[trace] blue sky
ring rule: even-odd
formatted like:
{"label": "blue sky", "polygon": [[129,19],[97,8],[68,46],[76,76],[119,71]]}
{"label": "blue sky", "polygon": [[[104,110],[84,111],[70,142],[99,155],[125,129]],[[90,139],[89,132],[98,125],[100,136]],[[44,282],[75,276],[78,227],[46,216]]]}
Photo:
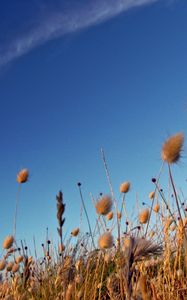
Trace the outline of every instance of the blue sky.
{"label": "blue sky", "polygon": [[[63,192],[66,205],[66,215],[65,230],[69,231],[79,225],[80,199],[76,183],[81,181],[85,201],[92,220],[95,218],[90,196],[91,191],[96,198],[99,192],[108,193],[109,191],[99,149],[104,148],[116,196],[119,196],[118,188],[120,183],[125,180],[132,182],[132,188],[127,198],[127,207],[132,210],[137,192],[140,202],[147,200],[147,196],[153,187],[150,179],[158,173],[161,164],[160,151],[163,141],[171,134],[181,131],[186,135],[187,107],[187,1],[151,1],[147,0],[109,1],[28,1],[19,0],[0,3],[0,97],[1,101],[0,120],[1,152],[0,169],[1,187],[0,191],[1,207],[0,217],[1,221],[0,241],[11,232],[17,191],[16,174],[21,168],[26,167],[30,170],[30,180],[22,188],[18,216],[17,233],[18,239],[26,239],[31,246],[33,233],[38,243],[43,242],[47,225],[50,235],[55,239],[57,235],[56,207],[55,196],[60,188]],[[176,182],[186,193],[186,147],[185,145],[182,162],[175,169]]]}

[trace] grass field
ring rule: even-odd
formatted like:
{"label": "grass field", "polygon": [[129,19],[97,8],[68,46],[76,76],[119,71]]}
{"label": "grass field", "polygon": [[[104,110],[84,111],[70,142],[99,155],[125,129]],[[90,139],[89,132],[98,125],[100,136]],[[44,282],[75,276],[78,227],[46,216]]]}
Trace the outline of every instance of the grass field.
{"label": "grass field", "polygon": [[[65,219],[65,204],[61,190],[56,197],[59,244],[55,245],[49,240],[42,244],[43,254],[42,260],[37,260],[34,252],[32,257],[28,255],[29,251],[24,243],[16,244],[16,232],[17,214],[19,210],[19,197],[17,198],[13,233],[4,238],[2,256],[0,262],[1,279],[0,286],[0,299],[12,300],[51,299],[77,300],[82,299],[86,300],[103,299],[152,300],[187,299],[187,233],[186,229],[187,223],[187,203],[175,184],[174,166],[180,159],[183,148],[184,138],[183,134],[179,133],[170,137],[163,145],[161,150],[162,164],[161,169],[157,178],[152,178],[153,189],[147,193],[148,204],[143,203],[144,209],[137,211],[137,215],[130,221],[126,205],[131,184],[127,181],[120,184],[119,188],[121,197],[120,205],[115,198],[108,168],[104,153],[102,152],[103,161],[111,193],[107,195],[100,194],[97,199],[93,199],[93,204],[95,208],[97,219],[95,224],[91,224],[89,215],[86,208],[81,189],[81,183],[78,184],[83,209],[88,225],[88,232],[84,233],[78,228],[72,229],[71,236],[64,240],[63,231]],[[28,181],[29,173],[28,169],[23,169],[17,174],[18,190]],[[164,169],[168,175],[168,190],[163,191],[159,184]],[[37,251],[37,244],[34,251]]]}

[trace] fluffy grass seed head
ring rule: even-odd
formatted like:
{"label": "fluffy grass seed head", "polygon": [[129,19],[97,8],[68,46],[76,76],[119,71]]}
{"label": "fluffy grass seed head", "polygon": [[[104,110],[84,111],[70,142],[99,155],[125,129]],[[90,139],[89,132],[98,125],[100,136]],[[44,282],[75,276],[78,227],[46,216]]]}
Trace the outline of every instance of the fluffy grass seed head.
{"label": "fluffy grass seed head", "polygon": [[123,193],[127,193],[129,191],[130,187],[130,182],[123,182],[120,186],[120,192]]}
{"label": "fluffy grass seed head", "polygon": [[23,260],[23,256],[21,255],[17,257],[16,257],[15,261],[17,265],[18,264],[21,263]]}
{"label": "fluffy grass seed head", "polygon": [[13,236],[7,236],[4,241],[3,244],[3,248],[5,249],[7,249],[11,248],[14,240]]}
{"label": "fluffy grass seed head", "polygon": [[7,273],[8,272],[12,271],[12,268],[14,264],[11,260],[7,265],[6,268]]}
{"label": "fluffy grass seed head", "polygon": [[176,163],[180,158],[181,157],[181,153],[184,141],[184,136],[182,133],[178,133],[165,140],[167,141],[163,144],[162,149],[161,156],[163,161],[165,161],[170,164],[172,163]]}
{"label": "fluffy grass seed head", "polygon": [[29,173],[28,169],[22,169],[17,175],[17,182],[21,184],[22,183],[24,183],[28,181]]}
{"label": "fluffy grass seed head", "polygon": [[97,202],[95,206],[97,214],[103,215],[107,215],[111,210],[112,206],[112,200],[110,196],[106,195],[104,196]]}
{"label": "fluffy grass seed head", "polygon": [[16,263],[12,266],[12,272],[15,273],[19,270],[20,265]]}
{"label": "fluffy grass seed head", "polygon": [[80,230],[78,229],[80,228],[76,228],[72,230],[71,235],[75,237],[78,235]]}
{"label": "fluffy grass seed head", "polygon": [[141,224],[146,224],[148,220],[149,216],[149,209],[145,209],[141,211],[139,215],[139,220]]}
{"label": "fluffy grass seed head", "polygon": [[160,205],[157,203],[153,209],[154,212],[157,213],[158,213],[160,209]]}
{"label": "fluffy grass seed head", "polygon": [[113,245],[113,237],[111,233],[109,232],[107,232],[105,233],[99,237],[98,244],[101,249],[108,249],[112,247]]}
{"label": "fluffy grass seed head", "polygon": [[149,193],[149,199],[152,200],[154,198],[155,194],[155,192],[153,191]]}
{"label": "fluffy grass seed head", "polygon": [[6,261],[7,260],[3,259],[1,260],[0,261],[0,271],[4,270],[6,266]]}

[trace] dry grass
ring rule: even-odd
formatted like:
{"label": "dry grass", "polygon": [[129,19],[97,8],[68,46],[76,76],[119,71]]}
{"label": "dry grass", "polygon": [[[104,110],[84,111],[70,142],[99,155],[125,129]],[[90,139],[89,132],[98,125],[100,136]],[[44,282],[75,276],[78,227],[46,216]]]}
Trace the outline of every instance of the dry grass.
{"label": "dry grass", "polygon": [[[2,256],[0,260],[0,299],[13,300],[32,300],[36,299],[76,300],[80,299],[101,300],[108,299],[117,300],[178,300],[187,299],[187,237],[186,227],[187,221],[185,200],[181,203],[181,195],[178,194],[170,167],[168,175],[169,186],[162,191],[160,185],[161,177],[152,180],[155,190],[147,195],[147,208],[141,209],[132,220],[128,219],[125,203],[128,198],[130,183],[125,181],[120,187],[120,199],[115,199],[105,157],[104,164],[111,191],[111,196],[104,196],[96,201],[92,198],[96,211],[96,223],[91,225],[80,187],[82,184],[78,183],[81,199],[89,226],[89,233],[82,233],[79,228],[72,229],[69,237],[63,239],[65,205],[63,201],[63,195],[61,191],[57,194],[57,215],[59,243],[54,246],[49,239],[42,245],[43,255],[42,260],[28,256],[29,250],[22,242],[17,242],[14,234],[6,237],[3,243]],[[162,151],[162,157],[169,165],[179,160],[183,141],[183,135],[176,135],[165,142]],[[19,177],[18,184],[28,181]],[[113,203],[115,209],[111,210]],[[150,207],[150,199],[152,202]]]}

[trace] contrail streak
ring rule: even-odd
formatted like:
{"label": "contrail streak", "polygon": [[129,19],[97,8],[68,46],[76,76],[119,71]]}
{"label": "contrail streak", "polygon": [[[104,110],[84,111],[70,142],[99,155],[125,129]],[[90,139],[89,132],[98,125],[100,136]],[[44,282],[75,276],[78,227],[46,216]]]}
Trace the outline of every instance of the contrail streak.
{"label": "contrail streak", "polygon": [[45,43],[46,42],[53,39],[58,38],[66,34],[73,32],[98,24],[118,15],[123,12],[135,7],[151,4],[159,0],[96,0],[94,1],[85,1],[85,3],[80,4],[65,10],[66,9],[54,10],[43,17],[41,22],[35,22],[39,25],[34,26],[27,31],[22,33],[18,34],[18,36],[7,41],[0,49],[0,65],[4,65],[21,56],[27,53],[34,48]]}

